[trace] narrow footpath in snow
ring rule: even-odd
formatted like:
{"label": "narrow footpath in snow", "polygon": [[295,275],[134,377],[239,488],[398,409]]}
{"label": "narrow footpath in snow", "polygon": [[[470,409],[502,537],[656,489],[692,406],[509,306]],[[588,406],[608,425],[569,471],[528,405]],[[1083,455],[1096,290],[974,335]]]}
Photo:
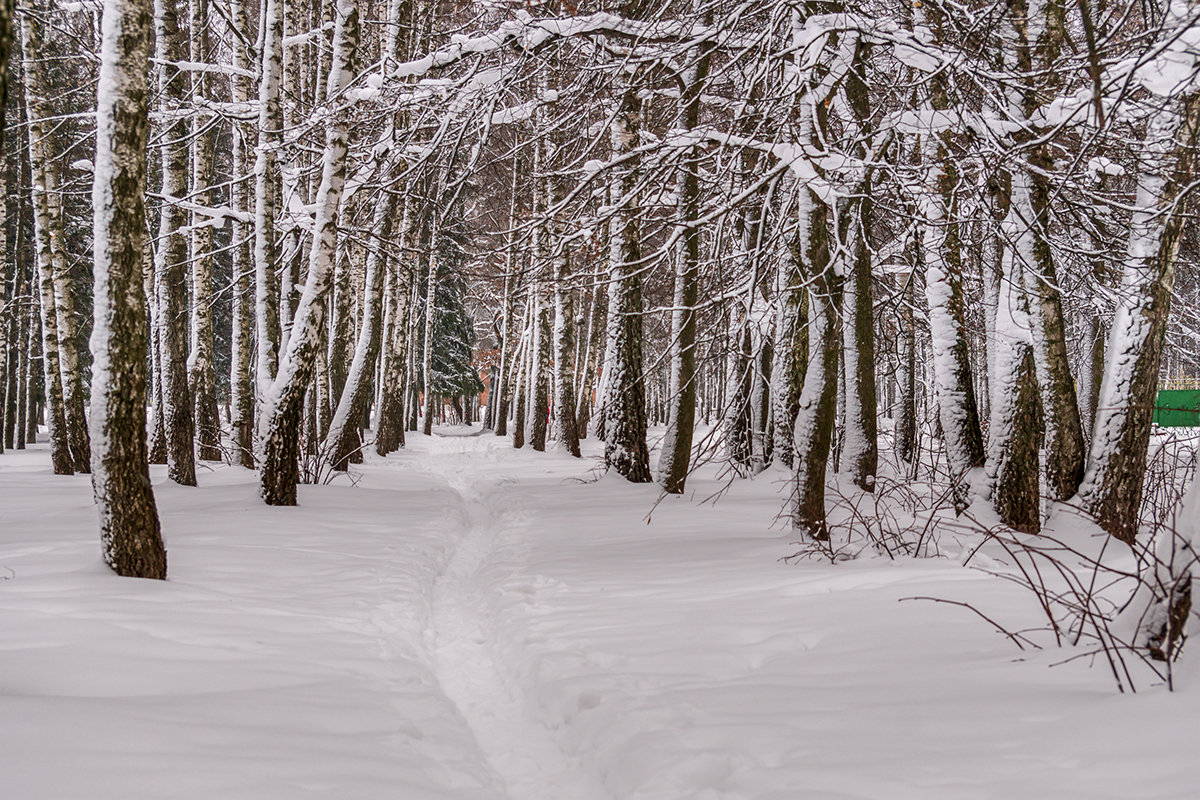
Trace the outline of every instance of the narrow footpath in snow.
{"label": "narrow footpath in snow", "polygon": [[463,437],[446,437],[434,441],[435,452],[463,454],[439,462],[434,473],[441,475],[462,504],[465,527],[451,559],[434,584],[430,636],[439,683],[470,726],[489,763],[504,784],[511,800],[612,800],[599,783],[585,773],[579,762],[563,752],[552,732],[531,717],[519,690],[506,677],[506,670],[495,653],[496,629],[489,624],[488,583],[480,577],[484,568],[496,558],[499,541],[516,517],[510,506],[502,501],[488,503],[488,497],[500,494],[494,485],[481,488],[479,475],[472,475],[466,464],[471,450],[460,447]]}

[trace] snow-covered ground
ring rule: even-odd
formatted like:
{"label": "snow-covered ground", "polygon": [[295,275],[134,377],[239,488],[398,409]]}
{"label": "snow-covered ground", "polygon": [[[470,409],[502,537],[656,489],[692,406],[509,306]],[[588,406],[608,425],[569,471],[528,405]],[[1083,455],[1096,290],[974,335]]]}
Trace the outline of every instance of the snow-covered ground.
{"label": "snow-covered ground", "polygon": [[777,519],[783,487],[775,473],[736,483],[715,502],[703,502],[725,485],[710,471],[692,480],[687,497],[660,499],[654,487],[595,477],[593,461],[512,449],[505,440],[449,429],[432,438],[412,435],[407,450],[361,467],[356,483],[302,488],[298,509],[266,508],[258,501],[253,473],[232,467],[200,472],[200,488],[180,488],[153,474],[170,559],[168,582],[120,579],[101,564],[88,477],[53,477],[44,448],[0,454],[0,797],[45,799],[278,798],[504,800],[662,800],[1195,798],[1200,795],[1198,739],[1200,652],[1186,653],[1175,694],[1146,684],[1137,695],[1119,695],[1105,669],[1079,661],[1051,668],[1070,654],[1056,649],[1022,652],[976,616],[960,608],[899,598],[931,595],[972,603],[1014,630],[1040,622],[1032,595],[948,558],[782,562],[796,548]]}

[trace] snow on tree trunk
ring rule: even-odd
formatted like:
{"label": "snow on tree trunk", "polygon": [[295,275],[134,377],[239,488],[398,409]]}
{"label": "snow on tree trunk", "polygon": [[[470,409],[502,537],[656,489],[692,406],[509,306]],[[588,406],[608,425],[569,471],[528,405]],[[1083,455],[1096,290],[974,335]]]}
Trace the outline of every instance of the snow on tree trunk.
{"label": "snow on tree trunk", "polygon": [[[1067,500],[1074,496],[1083,478],[1086,452],[1075,382],[1070,370],[1066,322],[1063,315],[1060,290],[1048,239],[1049,196],[1055,191],[1045,176],[1053,170],[1048,158],[1035,157],[1031,207],[1038,235],[1034,244],[1035,274],[1031,277],[1032,317],[1037,333],[1034,338],[1037,369],[1045,415],[1046,483],[1050,497],[1057,500]],[[1050,149],[1044,146],[1041,151],[1048,154]]]}
{"label": "snow on tree trunk", "polygon": [[163,418],[162,379],[163,366],[162,347],[159,334],[161,326],[155,271],[155,261],[151,247],[150,237],[146,237],[146,242],[143,248],[143,278],[144,296],[148,299],[149,345],[149,359],[151,371],[150,386],[150,404],[148,424],[148,457],[151,464],[167,464],[166,430]]}
{"label": "snow on tree trunk", "polygon": [[[773,353],[771,397],[772,407],[773,441],[772,458],[774,463],[782,464],[790,470],[794,465],[794,426],[798,412],[808,360],[808,293],[798,265],[790,247],[782,243],[776,255],[777,268],[774,325],[773,333],[775,345]],[[788,211],[791,206],[785,205],[780,208],[781,213]]]}
{"label": "snow on tree trunk", "polygon": [[528,325],[532,320],[533,316],[530,303],[532,296],[531,292],[527,297],[524,319],[526,323],[526,327],[521,336],[521,345],[517,354],[517,365],[513,382],[514,399],[513,432],[512,440],[514,449],[519,449],[524,446],[526,433],[527,381],[529,354],[532,337]]}
{"label": "snow on tree trunk", "polygon": [[[388,272],[396,275],[389,282],[388,312],[390,329],[383,344],[383,364],[376,436],[376,453],[386,455],[404,446],[405,416],[405,400],[408,390],[406,363],[408,348],[408,334],[411,314],[412,272],[404,263],[398,263]],[[410,231],[411,200],[406,199],[397,244],[402,254]]]}
{"label": "snow on tree trunk", "polygon": [[[985,263],[985,290],[994,297],[994,308],[990,308],[990,415],[986,467],[992,503],[1002,523],[1025,533],[1039,533],[1041,522],[1039,446],[1042,438],[1041,411],[1037,393],[1038,373],[1045,379],[1047,361],[1034,357],[1047,354],[1047,345],[1036,341],[1043,336],[1040,298],[1030,287],[1043,278],[1045,269],[1053,270],[1048,248],[1035,205],[1036,186],[1027,169],[1018,164],[1017,168],[1002,171],[996,180],[997,213],[1004,213],[995,244],[1000,253],[998,270]],[[1026,1],[1013,0],[1001,30],[1005,61],[1017,70],[1028,72],[1032,64]],[[1027,130],[1029,114],[1037,101],[1015,86],[1006,93],[1004,111],[1023,126],[1009,140],[1015,149],[1028,144],[1031,135]]]}
{"label": "snow on tree trunk", "polygon": [[[329,383],[328,408],[324,426],[320,430],[320,435],[327,438],[333,422],[334,408],[344,394],[355,342],[353,331],[353,308],[354,294],[351,276],[353,267],[347,245],[339,249],[335,262],[331,291],[329,328],[327,333],[326,358],[328,369],[326,376]],[[347,218],[354,218],[353,209],[347,209]],[[327,453],[335,462],[340,459],[335,455]],[[382,196],[391,194],[384,192]]]}
{"label": "snow on tree trunk", "polygon": [[826,520],[825,497],[826,474],[835,425],[838,378],[838,354],[841,344],[842,276],[838,274],[830,257],[831,251],[827,226],[828,208],[808,187],[802,187],[798,199],[798,220],[795,257],[809,286],[810,310],[808,329],[808,361],[793,431],[794,474],[791,519],[793,528],[812,540],[828,540],[829,534]]}
{"label": "snow on tree trunk", "polygon": [[[610,308],[611,353],[606,366],[609,372],[605,402],[605,465],[633,483],[650,482],[649,455],[646,440],[647,423],[642,351],[643,345],[641,255],[641,228],[635,195],[639,180],[636,157],[629,157],[619,177],[620,207],[610,220],[609,278],[613,286]],[[626,85],[622,92],[612,130],[613,156],[629,156],[638,141],[638,123],[641,113],[641,104],[635,88]]]}
{"label": "snow on tree trunk", "polygon": [[1194,179],[1197,140],[1200,136],[1200,93],[1193,91],[1180,97],[1160,98],[1147,124],[1139,166],[1136,196],[1117,308],[1108,345],[1108,364],[1099,399],[1087,472],[1079,492],[1081,501],[1106,531],[1129,544],[1136,538],[1153,409],[1175,273],[1175,264],[1186,217],[1181,195]]}
{"label": "snow on tree trunk", "polygon": [[[911,475],[917,458],[916,378],[917,374],[917,349],[916,316],[914,312],[916,275],[914,271],[900,276],[902,282],[899,327],[900,344],[898,378],[899,387],[899,411],[895,426],[894,445],[896,455],[907,474]],[[920,259],[916,236],[910,239],[906,248],[912,255],[907,265],[912,268]]]}
{"label": "snow on tree trunk", "polygon": [[[877,419],[873,299],[872,294],[872,257],[870,237],[874,206],[872,198],[872,177],[870,171],[863,169],[852,198],[844,214],[846,221],[841,227],[846,241],[845,250],[850,261],[850,274],[844,283],[843,355],[845,381],[844,441],[839,456],[839,467],[857,487],[873,492],[878,464]],[[871,109],[865,72],[869,49],[861,38],[855,46],[853,59],[846,80],[845,93],[855,126],[860,132],[857,156],[868,159],[864,138],[872,131]]]}
{"label": "snow on tree trunk", "polygon": [[569,254],[563,241],[555,243],[556,250],[552,258],[554,303],[553,316],[552,349],[554,394],[553,409],[555,415],[554,438],[557,444],[573,456],[581,457],[576,421],[574,377],[571,355],[575,348],[576,332],[574,322],[574,302],[569,284],[570,274]]}
{"label": "snow on tree trunk", "polygon": [[500,361],[496,375],[496,381],[491,385],[489,393],[489,406],[495,407],[494,430],[497,436],[507,436],[507,420],[509,407],[508,396],[511,392],[508,377],[513,359],[514,342],[512,341],[513,327],[513,314],[512,285],[515,281],[512,271],[512,245],[511,238],[507,248],[506,261],[507,265],[504,277],[500,332],[501,338]]}
{"label": "snow on tree trunk", "polygon": [[926,181],[919,205],[924,236],[923,247],[927,299],[932,342],[933,367],[939,415],[951,478],[955,486],[955,506],[964,509],[968,501],[966,475],[969,470],[983,465],[984,450],[973,384],[968,345],[965,330],[961,266],[956,232],[953,227],[949,194],[954,181],[943,161],[947,154],[942,146],[935,144],[926,153]]}
{"label": "snow on tree trunk", "polygon": [[[1105,351],[1111,314],[1106,297],[1096,297],[1090,305],[1084,364],[1080,378],[1079,405],[1083,431],[1090,442],[1097,416],[1099,399],[1105,373]],[[1110,241],[1111,212],[1103,206],[1095,205],[1090,210],[1090,226],[1084,246],[1091,248],[1090,265],[1091,279],[1094,286],[1105,286],[1110,283],[1108,279],[1107,249]],[[1105,189],[1105,175],[1098,171],[1094,179],[1094,189],[1099,193]]]}
{"label": "snow on tree trunk", "polygon": [[[1034,326],[1033,343],[1045,421],[1046,484],[1050,498],[1064,501],[1075,495],[1084,473],[1085,448],[1074,378],[1071,374],[1059,283],[1050,242],[1050,204],[1057,187],[1051,183],[1054,172],[1054,148],[1044,141],[1030,150],[1025,178],[1014,185],[1022,224],[1030,229],[1033,238],[1027,253],[1019,250],[1023,269],[1027,271],[1025,286],[1029,296],[1030,320]],[[1016,66],[1022,70],[1037,69],[1041,86],[1021,92],[1012,104],[1015,118],[1026,122],[1041,111],[1042,96],[1050,96],[1060,88],[1056,62],[1064,39],[1065,16],[1062,0],[1014,0],[1009,7],[1017,49]],[[1043,131],[1027,130],[1018,134],[1019,143]]]}
{"label": "snow on tree trunk", "polygon": [[603,341],[606,329],[607,291],[602,282],[598,280],[592,285],[588,311],[588,335],[586,353],[581,366],[582,373],[576,405],[576,419],[577,429],[580,439],[587,439],[589,426],[594,412],[593,403],[600,367],[600,360],[603,350]]}
{"label": "snow on tree trunk", "polygon": [[[938,412],[955,499],[956,510],[964,510],[969,501],[969,486],[966,481],[967,471],[984,465],[985,455],[976,400],[966,331],[961,258],[955,192],[959,179],[948,141],[949,133],[938,129],[948,111],[947,79],[944,73],[937,73],[930,79],[927,97],[922,105],[922,114],[927,120],[927,129],[922,132],[921,183],[916,187],[918,219],[923,234],[922,251],[924,257],[925,287],[931,336],[934,380]],[[944,13],[937,7],[922,6],[915,15],[917,25],[928,25],[935,43],[940,40]]]}
{"label": "snow on tree trunk", "polygon": [[[437,242],[439,222],[438,211],[434,210],[430,224],[430,246],[426,283],[422,363],[424,413],[423,434],[427,436],[432,435],[434,408],[432,362],[437,280],[438,263]],[[437,195],[441,195],[439,181]]]}
{"label": "snow on tree trunk", "polygon": [[371,225],[372,236],[378,237],[368,247],[361,322],[352,360],[322,451],[327,455],[335,469],[344,470],[353,451],[360,446],[357,433],[358,424],[370,402],[371,377],[379,353],[381,338],[379,331],[382,313],[382,297],[386,272],[384,244],[391,237],[391,224],[396,208],[396,198],[392,192],[381,192],[376,196]]}
{"label": "snow on tree trunk", "polygon": [[44,262],[39,252],[38,263],[38,296],[40,312],[41,344],[44,382],[43,391],[45,402],[45,423],[48,430],[51,448],[51,461],[55,474],[73,475],[74,463],[68,442],[58,345],[58,333],[52,276],[49,263]]}
{"label": "snow on tree trunk", "polygon": [[142,270],[146,220],[144,203],[148,120],[148,74],[154,33],[150,0],[105,0],[101,25],[101,50],[97,100],[97,140],[92,201],[95,292],[94,319],[91,347],[94,356],[91,399],[92,478],[105,562],[120,575],[164,579],[168,570],[149,473],[146,443],[146,365],[147,333]]}
{"label": "snow on tree trunk", "polygon": [[155,25],[159,110],[163,120],[159,146],[161,158],[161,196],[158,238],[155,253],[156,288],[158,293],[160,354],[162,365],[162,401],[169,478],[182,485],[196,486],[193,411],[187,373],[187,278],[188,244],[184,229],[187,223],[187,214],[178,203],[186,197],[188,186],[188,123],[182,111],[188,92],[187,75],[175,65],[186,59],[186,50],[178,22],[176,0],[155,0]]}
{"label": "snow on tree trunk", "polygon": [[[194,405],[195,430],[200,460],[221,461],[221,425],[217,406],[213,332],[213,227],[201,214],[194,211],[191,222],[191,335],[188,359],[188,382]],[[213,195],[209,184],[214,175],[212,121],[207,115],[195,115],[192,122],[191,139],[191,202],[203,207],[212,206]],[[207,63],[213,55],[207,28],[209,9],[208,0],[189,0],[189,59],[195,63]],[[192,76],[192,96],[206,100],[210,92],[209,81],[202,71]]]}
{"label": "snow on tree trunk", "polygon": [[1122,611],[1117,623],[1119,627],[1134,627],[1131,639],[1136,647],[1144,648],[1154,660],[1169,662],[1177,658],[1187,636],[1196,632],[1195,616],[1192,611],[1197,581],[1200,577],[1200,477],[1193,476],[1190,486],[1170,519],[1157,527],[1154,537],[1143,554],[1138,589]]}
{"label": "snow on tree trunk", "polygon": [[[70,301],[69,291],[66,295],[56,291],[57,272],[66,270],[56,158],[46,130],[52,112],[47,104],[48,86],[45,75],[46,63],[36,56],[46,48],[42,27],[50,8],[40,4],[21,16],[22,49],[24,54],[25,102],[27,115],[36,256],[41,317],[43,361],[45,380],[46,422],[50,436],[52,464],[56,474],[72,474],[87,458],[85,436],[83,453],[79,451],[80,443],[77,436],[72,436],[67,404],[71,398],[82,403],[82,393],[72,398],[68,376],[71,342],[64,335],[72,326],[68,320],[59,321],[67,313],[58,307],[59,299]],[[77,358],[73,366],[78,376]],[[76,423],[87,423],[79,418]]]}
{"label": "snow on tree trunk", "polygon": [[[252,279],[254,269],[251,249],[252,227],[235,219],[231,230],[232,252],[231,264],[233,276],[230,375],[230,420],[234,462],[248,468],[254,468],[254,378],[252,373],[254,318]],[[232,0],[230,5],[229,38],[233,45],[235,65],[247,74],[252,66],[249,47],[241,43],[234,32],[247,32],[245,7],[241,0]],[[249,125],[234,123],[232,139],[232,169],[239,178],[248,174],[251,168],[249,156],[251,145]],[[231,95],[235,103],[247,103],[251,94],[250,78],[245,74],[233,74],[230,80]],[[234,209],[243,210],[249,207],[250,193],[243,178],[231,183],[230,194]]]}
{"label": "snow on tree trunk", "polygon": [[1027,182],[1022,170],[1011,176],[1012,191],[1003,200],[1007,214],[1001,229],[1004,242],[992,338],[991,409],[986,469],[990,484],[992,502],[1001,521],[1020,532],[1038,533],[1041,523],[1039,476],[1040,410],[1034,361],[1033,327],[1025,281],[1034,277],[1027,272],[1036,237],[1028,222],[1031,206]]}
{"label": "snow on tree trunk", "polygon": [[851,240],[848,251],[852,256],[850,274],[844,283],[842,334],[845,383],[844,440],[839,456],[839,468],[858,488],[873,492],[878,463],[875,378],[871,255],[868,238],[871,203],[869,181],[864,181],[864,196],[852,204],[857,207],[848,215],[847,235]]}
{"label": "snow on tree trunk", "polygon": [[[278,158],[283,142],[283,115],[280,98],[283,50],[284,0],[265,0],[261,32],[261,66],[258,99],[258,138],[254,171],[255,181],[254,259],[255,279],[255,326],[257,345],[256,383],[259,397],[264,398],[275,379],[278,367],[280,335],[279,302],[275,271],[278,266],[277,223],[276,195],[280,185]],[[258,410],[261,417],[264,407],[261,402]]]}
{"label": "snow on tree trunk", "polygon": [[[696,315],[701,231],[697,222],[700,198],[699,186],[700,172],[699,153],[694,148],[678,170],[676,180],[678,223],[674,234],[677,238],[669,368],[668,423],[658,466],[659,478],[665,492],[678,494],[684,491],[690,466],[695,424],[696,398]],[[683,73],[679,105],[681,126],[684,131],[692,131],[699,126],[702,94],[707,82],[711,59],[710,48],[701,46],[689,53],[690,64]],[[702,18],[706,24],[711,24],[711,11]],[[693,11],[699,11],[699,2],[693,2]]]}
{"label": "snow on tree trunk", "polygon": [[551,308],[539,284],[536,289],[535,332],[533,354],[533,367],[530,373],[530,443],[532,449],[540,452],[545,451],[548,431],[550,363],[552,351],[552,331]]}
{"label": "snow on tree trunk", "polygon": [[[829,235],[830,205],[836,201],[832,195],[818,196],[814,177],[799,184],[796,205],[796,230],[793,256],[807,285],[810,298],[808,329],[808,360],[793,430],[793,476],[790,514],[792,527],[804,537],[817,541],[829,539],[825,502],[826,477],[837,417],[839,357],[842,346],[843,264]],[[796,143],[802,147],[810,146],[827,132],[827,97],[818,96],[817,87],[809,85],[793,61],[787,68],[786,83],[804,92],[795,114],[797,124]],[[791,23],[793,42],[801,35],[802,21],[799,12],[793,12]]]}
{"label": "snow on tree trunk", "polygon": [[[328,120],[307,277],[286,354],[280,363],[278,373],[264,399],[260,423],[260,494],[267,505],[296,505],[296,485],[299,480],[299,439],[305,393],[312,379],[317,358],[336,250],[339,212],[345,177],[348,132],[347,121],[342,113],[334,112]],[[338,0],[333,59],[328,80],[328,95],[337,96],[353,78],[359,41],[358,8],[352,0]]]}

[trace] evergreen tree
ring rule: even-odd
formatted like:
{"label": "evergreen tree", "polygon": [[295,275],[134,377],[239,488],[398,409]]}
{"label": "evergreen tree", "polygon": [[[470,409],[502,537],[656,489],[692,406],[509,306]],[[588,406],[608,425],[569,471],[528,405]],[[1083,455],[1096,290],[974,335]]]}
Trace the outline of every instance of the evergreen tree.
{"label": "evergreen tree", "polygon": [[438,263],[434,296],[432,349],[430,363],[430,386],[433,394],[457,402],[457,398],[482,393],[484,387],[472,362],[475,333],[473,317],[465,307],[467,285],[464,267],[467,256],[462,235],[443,230],[436,243]]}

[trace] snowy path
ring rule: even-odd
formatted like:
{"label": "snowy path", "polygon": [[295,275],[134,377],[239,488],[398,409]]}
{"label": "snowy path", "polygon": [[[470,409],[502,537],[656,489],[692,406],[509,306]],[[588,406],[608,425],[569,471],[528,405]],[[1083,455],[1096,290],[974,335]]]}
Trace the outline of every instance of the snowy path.
{"label": "snowy path", "polygon": [[516,520],[511,508],[503,506],[498,509],[487,503],[488,492],[472,487],[465,460],[454,459],[439,471],[462,504],[466,526],[450,562],[434,584],[431,634],[437,674],[442,687],[469,724],[483,753],[507,790],[509,800],[612,800],[575,760],[564,753],[551,731],[530,717],[521,694],[505,676],[505,668],[495,653],[496,629],[488,624],[487,582],[481,579],[481,573],[496,556],[500,537]]}

